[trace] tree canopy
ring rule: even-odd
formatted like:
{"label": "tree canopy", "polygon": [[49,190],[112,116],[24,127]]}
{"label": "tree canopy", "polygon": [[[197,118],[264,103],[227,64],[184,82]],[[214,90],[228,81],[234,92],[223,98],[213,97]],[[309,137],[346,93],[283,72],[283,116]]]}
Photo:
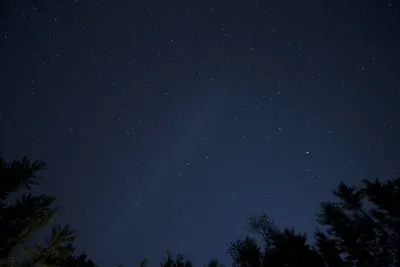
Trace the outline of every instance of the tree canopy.
{"label": "tree canopy", "polygon": [[[357,267],[400,266],[400,178],[394,178],[385,182],[377,180],[362,180],[362,184],[359,188],[341,182],[333,192],[336,201],[320,203],[320,211],[316,217],[318,227],[315,232],[314,239],[309,242],[306,235],[296,232],[294,228],[279,229],[265,213],[250,217],[248,223],[253,235],[237,239],[229,244],[227,252],[232,258],[232,267],[319,267]],[[0,267],[98,267],[85,253],[77,254],[73,244],[77,233],[68,226],[54,225],[53,221],[59,210],[55,205],[56,197],[43,194],[35,196],[31,192],[31,188],[40,184],[41,177],[36,175],[47,166],[45,162],[32,160],[25,158],[8,163],[0,156]],[[179,254],[175,257],[168,251],[160,263],[161,267],[193,267],[194,263]],[[51,236],[41,243],[37,243],[32,247],[27,246],[27,242],[33,238],[43,227],[52,227]],[[211,259],[204,267],[226,267],[216,259]],[[26,191],[14,202],[9,199],[11,193]],[[145,259],[139,263],[140,267],[147,267],[149,261]]]}

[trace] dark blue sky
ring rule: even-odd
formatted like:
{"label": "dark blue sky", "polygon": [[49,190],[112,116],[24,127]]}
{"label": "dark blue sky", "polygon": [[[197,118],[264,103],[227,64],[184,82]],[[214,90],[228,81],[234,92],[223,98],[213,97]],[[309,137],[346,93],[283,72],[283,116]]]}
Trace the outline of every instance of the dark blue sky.
{"label": "dark blue sky", "polygon": [[397,1],[380,0],[290,1],[175,1],[81,0],[74,3],[69,0],[3,0],[0,9],[0,83],[0,151],[9,160],[26,156],[46,160],[49,166],[43,186],[36,190],[55,194],[63,211],[58,221],[71,224],[78,232],[77,249],[86,251],[101,267],[114,266],[119,263],[135,267],[144,256],[157,265],[167,248],[174,253],[182,252],[200,266],[213,256],[228,264],[225,244],[246,233],[246,215],[267,212],[279,226],[294,226],[300,231],[311,233],[316,228],[314,217],[320,201],[331,199],[331,191],[341,180],[357,184],[361,178],[389,178],[400,173],[400,77],[400,7]]}

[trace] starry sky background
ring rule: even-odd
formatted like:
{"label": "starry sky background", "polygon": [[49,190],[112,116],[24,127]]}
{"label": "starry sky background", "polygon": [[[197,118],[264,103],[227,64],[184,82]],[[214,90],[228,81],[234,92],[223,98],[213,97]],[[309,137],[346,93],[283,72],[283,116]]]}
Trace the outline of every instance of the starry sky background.
{"label": "starry sky background", "polygon": [[229,264],[229,259],[225,254],[227,243],[246,233],[247,214],[267,213],[280,226],[295,226],[297,230],[311,234],[315,227],[314,217],[321,201],[331,199],[331,191],[341,180],[357,184],[361,178],[389,178],[399,173],[400,99],[400,27],[399,2],[386,0],[322,1],[250,1],[246,0],[214,1],[52,0],[4,0],[0,7],[0,84],[0,150],[8,161],[26,156],[47,161],[49,167],[43,185],[36,191],[54,194],[63,210],[58,220],[78,230],[77,250],[85,251],[101,266],[115,266],[119,263],[134,267],[146,255],[152,264],[158,264],[166,249],[183,253],[200,266],[214,256]]}

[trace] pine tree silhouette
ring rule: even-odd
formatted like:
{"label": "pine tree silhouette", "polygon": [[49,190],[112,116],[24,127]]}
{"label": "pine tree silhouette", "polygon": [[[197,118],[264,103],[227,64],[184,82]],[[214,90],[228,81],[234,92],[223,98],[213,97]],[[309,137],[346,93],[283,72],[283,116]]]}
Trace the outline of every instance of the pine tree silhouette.
{"label": "pine tree silhouette", "polygon": [[[74,249],[72,244],[75,238],[74,231],[71,230],[68,225],[63,227],[59,225],[53,226],[50,240],[47,238],[44,244],[37,243],[33,249],[26,246],[26,242],[36,235],[37,232],[50,224],[58,213],[60,208],[54,206],[55,201],[55,197],[43,194],[38,196],[34,196],[30,193],[22,194],[14,203],[8,200],[11,193],[18,192],[22,189],[30,190],[33,185],[38,185],[41,178],[37,176],[37,173],[45,168],[46,164],[40,161],[32,161],[25,157],[21,160],[15,160],[10,164],[0,157],[0,267],[51,267],[62,266],[69,267],[81,265],[87,267],[93,267],[94,265],[91,261],[87,261],[85,266],[83,255],[76,257],[72,256]],[[17,249],[21,250],[23,258],[17,260],[14,255]]]}
{"label": "pine tree silhouette", "polygon": [[315,241],[318,252],[321,254],[324,261],[327,266],[330,267],[336,266],[339,267],[348,267],[352,266],[347,263],[341,258],[341,254],[344,252],[340,250],[336,240],[329,237],[323,232],[319,230],[318,229],[315,233]]}
{"label": "pine tree silhouette", "polygon": [[[297,233],[293,228],[280,229],[264,214],[249,217],[248,225],[252,233],[256,235],[238,239],[230,243],[227,252],[233,260],[232,267],[353,267],[400,266],[400,195],[400,178],[384,182],[363,180],[362,187],[349,186],[341,182],[333,193],[338,200],[334,202],[324,202],[320,204],[321,211],[317,215],[318,228],[315,233],[315,246],[308,244],[306,235]],[[46,164],[40,161],[32,161],[26,158],[8,163],[0,156],[0,267],[98,267],[85,253],[75,256],[73,244],[76,233],[67,226],[54,225],[52,229],[51,236],[42,243],[36,243],[34,247],[27,247],[26,244],[38,231],[52,223],[59,210],[55,205],[55,197],[43,194],[35,196],[30,193],[31,187],[41,183],[37,173],[45,168]],[[180,254],[173,258],[171,253],[167,251],[166,256],[160,263],[161,267],[194,267],[193,263]],[[212,259],[203,267],[226,267],[216,259]],[[11,194],[18,193],[23,189],[28,191],[13,202],[9,200]],[[19,249],[24,258],[16,258],[14,252]],[[147,258],[140,263],[140,267],[147,267]]]}
{"label": "pine tree silhouette", "polygon": [[[321,203],[321,212],[318,216],[318,222],[323,226],[327,227],[327,236],[321,232],[316,232],[316,237],[317,245],[326,262],[330,262],[331,266],[340,266],[339,263],[338,253],[343,259],[343,263],[349,266],[394,266],[398,265],[399,237],[399,207],[394,204],[396,200],[400,200],[399,193],[399,179],[395,179],[382,184],[377,180],[373,182],[367,180],[363,180],[363,188],[357,189],[353,186],[348,186],[341,181],[338,187],[333,193],[339,201],[335,202]],[[364,207],[367,201],[372,208],[367,211]]]}
{"label": "pine tree silhouette", "polygon": [[32,161],[26,157],[21,160],[13,160],[10,164],[5,161],[1,156],[0,158],[0,200],[4,200],[8,197],[10,193],[15,192],[23,188],[27,189],[31,189],[31,185],[39,185],[39,180],[42,178],[37,176],[37,172],[42,170],[46,167],[46,163],[42,161]]}
{"label": "pine tree silhouette", "polygon": [[19,248],[28,240],[33,236],[41,229],[52,221],[59,209],[52,206],[56,198],[47,195],[33,196],[30,194],[24,194],[14,203],[6,202],[10,193],[16,192],[21,189],[30,189],[34,185],[39,185],[40,178],[35,174],[46,166],[44,162],[36,161],[32,161],[27,158],[20,160],[15,160],[9,165],[2,157],[0,160],[0,230],[0,257],[3,261],[9,257],[15,248]]}
{"label": "pine tree silhouette", "polygon": [[64,260],[74,251],[72,244],[75,238],[75,236],[68,226],[62,227],[59,225],[52,227],[51,239],[46,239],[44,246],[37,243],[33,249],[25,246],[22,249],[23,255],[27,257],[26,267],[40,266],[47,267],[51,267],[60,266]]}

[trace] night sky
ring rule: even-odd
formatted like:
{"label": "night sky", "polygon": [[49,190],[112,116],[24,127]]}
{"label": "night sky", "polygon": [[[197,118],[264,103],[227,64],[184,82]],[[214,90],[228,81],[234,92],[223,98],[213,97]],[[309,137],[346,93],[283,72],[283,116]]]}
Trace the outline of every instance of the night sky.
{"label": "night sky", "polygon": [[169,248],[173,254],[181,252],[199,266],[215,256],[229,265],[229,258],[225,254],[227,243],[246,233],[247,215],[265,212],[280,226],[295,226],[297,230],[311,234],[316,226],[314,218],[321,201],[331,199],[331,192],[340,180],[356,184],[363,178],[387,179],[400,174],[400,2],[387,0],[265,1],[233,0],[228,1],[76,0],[2,0],[0,8],[0,151],[8,161],[26,156],[47,161],[48,166],[42,186],[34,191],[55,194],[62,211],[57,222],[70,223],[78,232],[77,252],[85,251],[100,267],[115,266],[119,263],[136,267],[145,255],[155,267]]}

